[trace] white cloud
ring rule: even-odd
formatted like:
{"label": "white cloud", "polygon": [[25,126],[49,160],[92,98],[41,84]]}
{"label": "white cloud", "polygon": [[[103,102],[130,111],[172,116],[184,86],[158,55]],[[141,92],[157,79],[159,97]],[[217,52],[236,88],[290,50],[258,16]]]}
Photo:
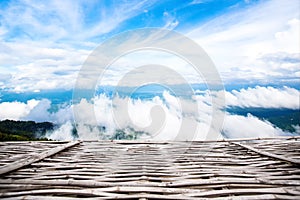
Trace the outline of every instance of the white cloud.
{"label": "white cloud", "polygon": [[164,140],[188,140],[195,139],[200,140],[220,138],[220,130],[213,130],[214,134],[208,136],[208,132],[211,124],[211,107],[204,103],[199,102],[199,110],[201,114],[198,113],[196,101],[189,100],[178,98],[165,91],[162,98],[157,96],[151,99],[146,100],[116,97],[112,100],[104,95],[100,95],[93,99],[93,102],[89,102],[84,99],[78,104],[74,105],[74,109],[77,123],[79,123],[78,129],[78,133],[81,138],[88,139],[93,139],[101,137],[101,134],[97,128],[92,128],[85,125],[87,124],[91,124],[94,126],[96,124],[106,127],[106,134],[112,135],[116,129],[120,129],[125,130],[130,127],[137,131],[142,131],[150,134],[152,136],[143,135],[143,139]]}
{"label": "white cloud", "polygon": [[176,19],[172,19],[174,20],[168,20],[165,25],[164,28],[167,29],[172,30],[176,28],[179,24],[179,21]]}
{"label": "white cloud", "polygon": [[6,81],[5,88],[18,92],[51,89],[57,89],[61,88],[68,89],[72,88],[76,79],[77,73],[89,53],[87,50],[78,50],[60,45],[56,45],[42,44],[38,42],[31,42],[25,41],[20,43],[8,42],[3,42],[1,45],[7,50],[0,52],[1,65],[5,68],[6,72],[11,78]]}
{"label": "white cloud", "polygon": [[194,83],[205,82],[192,65],[178,56],[172,54],[164,51],[144,50],[139,50],[130,53],[119,58],[113,62],[109,68],[105,69],[105,73],[101,79],[101,85],[118,85],[118,83],[122,78],[126,77],[127,85],[134,86],[138,81],[149,80],[151,77],[154,82],[160,83],[176,84],[189,83]]}
{"label": "white cloud", "polygon": [[27,39],[32,39],[38,36],[43,40],[46,38],[53,41],[64,39],[70,42],[72,40],[76,43],[74,40],[85,40],[94,37],[98,37],[115,29],[123,22],[139,14],[143,13],[144,10],[151,7],[156,1],[141,1],[137,0],[131,1],[125,1],[111,2],[108,4],[104,2],[92,1],[76,1],[68,0],[62,1],[58,0],[42,2],[38,2],[30,0],[22,0],[15,2],[13,1],[9,2],[7,7],[0,12],[2,17],[1,24],[6,28],[12,30],[16,28],[21,28],[23,32],[20,37]]}
{"label": "white cloud", "polygon": [[228,138],[252,138],[261,137],[259,138],[268,137],[274,137],[280,135],[284,135],[285,133],[280,129],[275,127],[270,123],[266,121],[263,121],[251,115],[246,116],[234,115],[227,115],[224,123],[223,130],[225,134]]}
{"label": "white cloud", "polygon": [[230,92],[226,92],[226,98],[227,106],[249,107],[270,108],[279,108],[300,109],[300,93],[297,89],[286,87],[280,88],[266,87],[262,87],[258,86],[254,88],[241,89],[240,91],[234,90]]}
{"label": "white cloud", "polygon": [[[275,38],[281,51],[289,52],[298,52],[299,54],[299,49],[300,49],[299,45],[295,45],[300,43],[300,39],[299,35],[300,31],[300,19],[298,18],[291,18],[287,23],[285,26],[285,29],[281,31],[275,33]],[[299,11],[298,14],[299,15],[300,15]]]}
{"label": "white cloud", "polygon": [[[116,129],[126,130],[129,126],[137,131],[142,131],[150,133],[155,140],[173,140],[177,137],[184,140],[193,138],[197,140],[214,139],[221,138],[221,130],[225,133],[227,137],[232,138],[259,137],[267,137],[288,134],[266,121],[261,120],[251,115],[243,116],[226,113],[223,130],[213,125],[213,121],[222,120],[223,111],[221,107],[217,106],[213,109],[210,95],[215,95],[207,91],[204,93],[199,94],[190,99],[186,99],[174,96],[167,92],[163,93],[162,97],[157,97],[143,100],[139,99],[123,98],[117,96],[112,99],[102,94],[89,101],[82,99],[78,104],[61,106],[56,112],[50,112],[51,102],[46,99],[38,101],[36,100],[31,100],[26,103],[16,102],[4,102],[0,104],[0,119],[31,120],[39,122],[46,121],[50,121],[61,125],[61,127],[48,136],[54,139],[64,138],[68,140],[72,138],[72,127],[69,122],[74,121],[73,114],[73,109],[77,125],[78,134],[81,139],[102,139],[113,135]],[[282,108],[299,109],[299,91],[287,87],[280,89],[269,87],[257,87],[236,91],[226,92],[227,106],[274,108],[280,109]],[[181,135],[180,128],[184,124],[183,131],[194,135]],[[149,139],[148,135],[144,135],[143,139]],[[98,126],[105,127],[105,129],[100,130]],[[207,134],[211,127],[210,135]],[[216,115],[212,116],[213,110]],[[297,132],[300,129],[296,127]]]}
{"label": "white cloud", "polygon": [[51,132],[47,132],[46,135],[46,136],[48,139],[57,140],[63,140],[70,141],[76,139],[72,134],[73,126],[70,120],[55,130]]}
{"label": "white cloud", "polygon": [[[217,17],[198,28],[195,29],[189,33],[189,36],[197,41],[208,53],[215,63],[224,79],[233,81],[237,78],[248,80],[264,80],[270,81],[278,78],[289,77],[291,73],[296,74],[287,67],[282,65],[280,69],[273,69],[277,63],[267,64],[259,59],[265,55],[282,53],[291,54],[300,53],[299,11],[300,2],[296,0],[292,0],[288,3],[280,0],[273,0],[271,1],[264,1],[245,9],[231,12]],[[299,62],[296,64],[299,66]]]}
{"label": "white cloud", "polygon": [[[9,89],[16,92],[33,91],[37,92],[44,89],[73,88],[78,70],[96,44],[92,41],[102,41],[106,33],[118,31],[123,23],[130,19],[147,10],[147,15],[152,13],[151,8],[156,1],[131,1],[117,2],[108,6],[101,4],[94,10],[94,1],[62,1],[56,0],[43,3],[29,0],[15,2],[11,1],[6,8],[0,11],[0,58],[1,66],[0,89]],[[299,34],[299,1],[293,0],[287,2],[279,0],[263,1],[236,12],[232,6],[230,13],[218,17],[197,28],[188,35],[194,39],[206,50],[216,63],[224,80],[236,81],[247,80],[268,82],[275,79],[298,81],[300,76],[299,65]],[[142,127],[151,124],[151,116],[139,117],[141,113],[150,113],[152,107],[159,105],[166,114],[165,130],[164,134],[160,135],[160,139],[170,138],[184,118],[191,125],[196,119],[200,132],[206,132],[210,125],[211,117],[209,99],[209,95],[195,97],[202,112],[201,118],[197,118],[190,101],[181,101],[185,115],[181,115],[180,107],[171,95],[164,94],[165,102],[158,98],[148,102],[119,99],[121,104],[128,100],[131,108],[133,121]],[[291,88],[256,87],[226,93],[228,106],[299,109],[299,91]],[[0,102],[0,119],[21,119],[41,121],[51,121],[61,124],[67,123],[53,134],[53,138],[62,138],[62,132],[70,130],[70,122],[73,118],[71,110],[73,106],[67,106],[54,113],[49,113],[50,100],[31,100],[25,103],[17,102]],[[126,56],[117,61],[111,69],[107,70],[106,83],[115,83],[135,66],[155,63],[171,67],[188,81],[195,82],[201,79],[184,60],[163,54],[149,54],[142,57],[138,54]],[[264,136],[282,134],[281,130],[275,128],[269,123],[250,116],[245,117],[233,115],[228,115],[225,130],[232,137],[257,136],[251,127],[256,127],[260,128]],[[96,115],[98,121],[108,127],[108,132],[112,133],[115,127],[113,115],[107,113],[111,112],[110,101],[107,97],[101,96],[94,99],[95,106],[90,102],[83,100],[74,107],[80,110],[81,117],[80,121],[86,123],[92,123],[88,109],[94,106],[98,111]],[[165,28],[172,29],[176,28],[181,22],[175,12],[164,11],[161,20]],[[99,138],[98,130],[80,124],[79,133],[82,137],[91,138]],[[194,0],[191,4],[199,4],[207,2],[202,0]],[[243,136],[239,135],[238,129],[243,127],[245,131]],[[132,123],[125,120],[122,125],[123,128]],[[178,83],[176,79],[171,78],[169,83]],[[66,138],[72,138],[70,133]],[[198,139],[206,137],[202,135]],[[161,78],[167,79],[166,75]],[[153,131],[150,126],[149,132]]]}
{"label": "white cloud", "polygon": [[[121,30],[122,24],[147,10],[150,14],[155,8],[156,1],[123,1],[106,5],[92,1],[62,1],[36,2],[29,0],[15,2],[10,0],[7,7],[0,11],[1,18],[0,35],[0,49],[1,73],[13,76],[10,82],[0,83],[1,88],[8,87],[17,92],[61,88],[72,88],[78,71],[80,67],[92,49],[96,47],[96,41],[102,41],[107,37],[106,33]],[[278,0],[258,2],[256,6],[254,3],[242,10],[229,9],[229,13],[218,17],[195,29],[189,36],[197,41],[209,54],[213,59],[225,80],[235,81],[235,79],[243,80],[264,81],[268,82],[276,78],[284,80],[288,78],[294,82],[299,76],[298,63],[280,63],[263,59],[270,55],[278,56],[285,55],[299,55],[299,8],[299,2],[292,0],[288,3]],[[160,22],[165,28],[174,29],[185,20],[179,22],[182,18],[176,14],[176,10],[166,10],[161,15]],[[186,72],[186,65],[179,66],[175,60],[171,64],[174,69]],[[190,80],[199,80],[199,77],[195,77],[193,71],[187,71],[186,76]],[[109,74],[116,75],[122,70],[113,69]],[[192,4],[199,4],[209,2],[205,1],[192,1]],[[146,61],[151,62],[151,58]]]}
{"label": "white cloud", "polygon": [[52,122],[56,124],[63,124],[73,120],[73,118],[72,107],[68,105],[64,106],[60,105],[58,111],[54,112],[50,112],[51,106],[51,101],[47,99],[41,99],[35,107],[33,107],[27,115],[22,117],[21,119],[24,120],[32,120],[38,122],[43,122],[48,121]]}
{"label": "white cloud", "polygon": [[165,24],[163,28],[166,29],[172,30],[176,28],[179,24],[179,22],[175,16],[169,12],[165,11],[164,10],[163,15],[165,22]]}
{"label": "white cloud", "polygon": [[110,8],[106,8],[106,10],[101,10],[101,18],[100,20],[91,30],[87,31],[87,36],[92,37],[90,36],[95,36],[107,33],[113,30],[118,27],[121,23],[142,13],[145,11],[143,10],[149,8],[157,1],[149,1],[145,0],[141,1],[139,0],[135,0],[133,1],[124,1],[113,4],[112,4]]}
{"label": "white cloud", "polygon": [[96,47],[96,43],[91,38],[97,37],[98,42],[104,33],[108,33],[119,27],[121,23],[143,12],[144,9],[150,8],[156,1],[130,1],[118,2],[106,5],[102,2],[87,1],[64,1],[36,2],[29,0],[15,2],[13,1],[8,2],[7,6],[0,11],[0,31],[4,37],[0,37],[0,60],[2,73],[9,74],[13,77],[7,83],[1,83],[0,87],[12,90],[18,92],[64,88],[69,89],[73,87],[78,71],[92,49]]}
{"label": "white cloud", "polygon": [[190,5],[201,4],[206,3],[210,1],[213,1],[211,0],[193,0],[190,4]]}
{"label": "white cloud", "polygon": [[25,103],[14,101],[16,102],[4,102],[0,103],[0,120],[8,119],[15,120],[19,120],[27,116],[34,107],[38,105],[39,101],[37,100],[31,99],[33,100],[30,100]]}

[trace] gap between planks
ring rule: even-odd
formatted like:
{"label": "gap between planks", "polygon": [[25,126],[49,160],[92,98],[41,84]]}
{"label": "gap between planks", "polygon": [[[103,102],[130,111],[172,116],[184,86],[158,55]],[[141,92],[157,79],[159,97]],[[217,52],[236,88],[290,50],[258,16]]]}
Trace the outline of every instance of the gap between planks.
{"label": "gap between planks", "polygon": [[294,164],[295,165],[300,166],[300,161],[295,159],[283,157],[283,156],[278,155],[268,152],[260,150],[245,144],[243,144],[236,142],[229,142],[231,143],[242,147],[246,149],[250,150],[259,154],[265,156],[275,159],[283,161]]}
{"label": "gap between planks", "polygon": [[12,163],[10,163],[1,167],[0,168],[0,175],[3,175],[10,172],[14,171],[23,167],[42,160],[46,158],[47,157],[52,156],[64,150],[79,144],[82,142],[80,141],[76,141],[74,142],[69,142],[67,143],[43,152],[38,154],[36,154]]}

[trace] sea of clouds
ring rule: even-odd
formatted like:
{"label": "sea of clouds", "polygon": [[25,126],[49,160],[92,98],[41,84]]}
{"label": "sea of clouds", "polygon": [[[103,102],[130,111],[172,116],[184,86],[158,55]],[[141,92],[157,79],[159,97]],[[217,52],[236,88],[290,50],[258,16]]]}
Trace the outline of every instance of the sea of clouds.
{"label": "sea of clouds", "polygon": [[[270,137],[291,134],[284,131],[265,120],[260,119],[250,114],[246,116],[239,115],[226,112],[226,108],[230,107],[251,108],[299,109],[300,105],[299,100],[300,91],[296,89],[288,87],[277,88],[271,87],[256,87],[225,92],[226,105],[222,106],[213,107],[211,101],[211,95],[218,96],[218,92],[213,93],[210,91],[196,91],[196,95],[186,98],[178,97],[165,90],[161,96],[156,96],[149,99],[144,99],[114,96],[110,97],[105,94],[100,94],[89,100],[83,98],[79,103],[73,104],[61,104],[58,109],[50,111],[52,102],[48,99],[44,99],[40,100],[32,99],[25,102],[4,102],[0,103],[0,120],[8,119],[17,120],[32,120],[38,122],[49,121],[58,125],[54,131],[48,132],[46,136],[50,139],[59,140],[72,140],[76,139],[89,140],[105,139],[114,134],[116,130],[127,130],[132,127],[136,131],[144,132],[145,134],[140,136],[140,139],[169,140],[174,140],[183,121],[193,124],[197,124],[197,128],[193,137],[194,140],[219,139],[225,136],[229,138]],[[154,120],[151,111],[158,106],[163,111],[162,122],[159,130],[150,125]],[[211,127],[212,121],[221,119],[225,115],[222,128]],[[125,118],[120,117],[116,120],[114,109],[128,113],[129,118]],[[79,138],[75,138],[72,132],[75,123]],[[193,105],[196,101],[199,110],[195,110]],[[74,109],[80,115],[74,118]],[[300,134],[300,128],[295,126],[297,134]],[[212,129],[213,136],[208,135],[209,129]],[[213,110],[215,113],[215,119],[211,118]],[[98,126],[106,128],[100,130]],[[95,111],[91,114],[89,111],[91,110]]]}

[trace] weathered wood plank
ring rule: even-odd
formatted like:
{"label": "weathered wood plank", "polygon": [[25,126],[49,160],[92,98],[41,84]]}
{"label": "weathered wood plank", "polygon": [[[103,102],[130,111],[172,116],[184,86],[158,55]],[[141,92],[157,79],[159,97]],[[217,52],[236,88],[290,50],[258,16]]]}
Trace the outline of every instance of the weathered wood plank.
{"label": "weathered wood plank", "polygon": [[299,166],[300,164],[300,160],[297,160],[290,158],[285,157],[271,153],[260,150],[255,148],[248,145],[235,142],[230,142],[236,145],[240,146],[246,149],[250,150],[259,154],[262,155],[273,158],[274,159],[276,159],[291,163]]}
{"label": "weathered wood plank", "polygon": [[[243,147],[234,143],[235,141],[207,142],[164,142],[122,141],[85,141],[81,144],[60,152],[54,156],[45,158],[32,164],[28,167],[3,175],[0,180],[0,187],[1,199],[76,199],[83,197],[94,199],[203,199],[209,198],[234,199],[300,199],[300,169],[298,165],[278,159],[274,159]],[[295,138],[281,138],[274,140],[247,140],[248,145],[260,151],[273,153],[296,160],[300,155],[300,142]],[[15,148],[6,148],[7,151],[17,155]],[[29,145],[30,152],[34,152],[34,148]],[[41,144],[33,143],[36,147]]]}
{"label": "weathered wood plank", "polygon": [[0,175],[2,175],[18,169],[31,164],[35,162],[39,161],[47,157],[54,155],[59,152],[71,147],[80,143],[80,141],[76,141],[74,142],[70,142],[66,144],[64,144],[39,154],[31,155],[31,156],[15,162],[8,164],[4,166],[0,167]]}

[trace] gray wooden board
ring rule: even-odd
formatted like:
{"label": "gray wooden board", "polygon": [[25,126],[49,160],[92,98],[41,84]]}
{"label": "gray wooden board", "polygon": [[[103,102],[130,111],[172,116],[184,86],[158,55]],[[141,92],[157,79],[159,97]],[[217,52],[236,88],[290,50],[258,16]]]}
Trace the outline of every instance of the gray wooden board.
{"label": "gray wooden board", "polygon": [[[86,141],[64,142],[5,142],[0,144],[0,198],[7,199],[76,199],[80,198],[113,199],[202,199],[210,198],[235,199],[300,199],[300,150],[299,136],[261,139],[209,141],[183,142],[124,141]],[[18,154],[18,148],[23,150]]]}

